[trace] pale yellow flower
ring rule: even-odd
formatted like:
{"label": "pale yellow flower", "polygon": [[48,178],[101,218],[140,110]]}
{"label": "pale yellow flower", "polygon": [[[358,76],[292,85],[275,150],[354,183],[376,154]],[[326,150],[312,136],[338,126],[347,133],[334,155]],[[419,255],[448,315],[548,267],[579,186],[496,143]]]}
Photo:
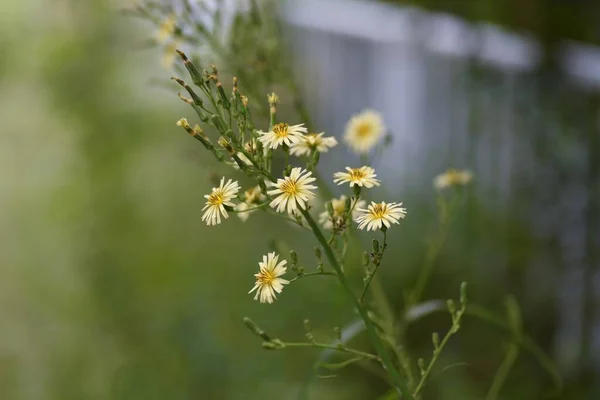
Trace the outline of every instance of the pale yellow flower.
{"label": "pale yellow flower", "polygon": [[379,203],[371,202],[367,209],[362,208],[358,209],[359,213],[358,217],[354,220],[358,223],[358,229],[367,229],[367,231],[372,230],[381,229],[383,224],[387,229],[393,224],[398,224],[400,219],[404,218],[406,214],[406,209],[401,207],[402,203],[387,203],[383,202]]}
{"label": "pale yellow flower", "polygon": [[162,44],[166,42],[175,32],[177,25],[177,20],[175,15],[171,14],[164,19],[161,23],[157,32],[155,36],[157,42]]}
{"label": "pale yellow flower", "polygon": [[289,283],[289,281],[280,277],[285,274],[287,269],[285,266],[287,263],[286,259],[279,262],[279,256],[273,252],[263,257],[262,262],[259,262],[259,272],[254,275],[256,278],[256,283],[249,293],[251,293],[256,290],[256,293],[254,299],[260,301],[260,303],[272,303],[276,298],[276,293],[281,293],[284,285]]}
{"label": "pale yellow flower", "polygon": [[267,132],[259,131],[259,140],[267,147],[274,149],[276,149],[280,146],[284,145],[291,146],[299,142],[307,131],[307,128],[303,126],[305,124],[300,124],[291,126],[286,123],[280,123],[273,126],[271,131]]}
{"label": "pale yellow flower", "polygon": [[[347,198],[344,194],[338,199],[333,199],[331,200],[333,211],[333,218],[331,218],[328,211],[326,210],[320,214],[319,221],[325,229],[333,229],[333,224],[332,219],[337,220],[343,217],[346,212],[346,202]],[[357,203],[355,199],[353,198],[350,205],[350,209],[352,209],[352,219],[356,218],[358,215],[358,209],[366,206],[366,200],[359,199]]]}
{"label": "pale yellow flower", "polygon": [[351,187],[355,185],[359,186],[369,188],[380,185],[380,180],[374,178],[377,176],[374,169],[368,166],[363,166],[359,168],[353,168],[347,167],[345,168],[347,172],[338,172],[334,173],[334,183],[337,183],[339,185],[348,182]]}
{"label": "pale yellow flower", "polygon": [[297,156],[308,155],[315,151],[323,153],[328,151],[328,149],[333,147],[337,144],[337,140],[333,137],[323,137],[324,132],[318,134],[314,133],[306,134],[299,142],[295,144],[290,147],[290,154]]}
{"label": "pale yellow flower", "polygon": [[385,133],[386,129],[381,114],[372,110],[365,110],[360,113],[351,117],[346,126],[344,140],[355,152],[361,154],[369,152],[373,148]]}
{"label": "pale yellow flower", "polygon": [[288,214],[299,208],[306,209],[306,203],[316,195],[311,191],[318,187],[310,184],[317,179],[313,177],[311,172],[299,167],[291,169],[290,176],[280,179],[273,185],[275,189],[267,191],[269,195],[277,196],[270,204],[271,207],[276,208],[276,212],[282,212],[287,209]]}
{"label": "pale yellow flower", "polygon": [[451,186],[455,186],[466,185],[470,183],[474,175],[470,171],[462,170],[450,169],[445,172],[437,176],[434,180],[434,187],[439,190],[444,189]]}
{"label": "pale yellow flower", "polygon": [[261,191],[260,186],[256,186],[244,192],[244,202],[238,204],[235,208],[236,211],[238,211],[238,217],[244,222],[247,220],[250,214],[256,211],[256,209],[247,210],[259,204],[266,199],[265,195]]}
{"label": "pale yellow flower", "polygon": [[223,177],[220,182],[220,186],[217,188],[213,188],[211,193],[204,196],[208,200],[202,210],[206,210],[202,217],[202,221],[205,221],[209,226],[216,225],[221,223],[221,215],[227,220],[228,216],[225,206],[235,207],[235,205],[230,201],[235,198],[240,188],[238,182],[230,179],[225,184]]}

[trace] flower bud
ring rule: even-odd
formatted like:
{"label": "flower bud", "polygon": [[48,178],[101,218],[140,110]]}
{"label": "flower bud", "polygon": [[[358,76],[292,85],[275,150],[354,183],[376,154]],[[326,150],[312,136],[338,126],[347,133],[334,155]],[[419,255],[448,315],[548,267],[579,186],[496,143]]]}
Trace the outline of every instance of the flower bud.
{"label": "flower bud", "polygon": [[228,111],[231,107],[230,101],[227,97],[220,81],[216,83],[217,89],[217,91],[219,95],[219,98],[223,106]]}
{"label": "flower bud", "polygon": [[417,362],[421,375],[424,375],[425,373],[425,362],[423,358],[419,358],[417,361]]}
{"label": "flower bud", "polygon": [[321,249],[319,246],[315,246],[314,251],[316,258],[320,261],[322,260],[322,256]]}
{"label": "flower bud", "polygon": [[202,80],[202,76],[193,64],[181,50],[176,50],[176,51],[182,59],[184,63],[184,65],[188,71],[195,85],[202,86],[203,81]]}
{"label": "flower bud", "polygon": [[342,340],[342,332],[340,327],[339,326],[335,326],[337,327],[334,327],[334,331],[336,339],[341,342]]}
{"label": "flower bud", "polygon": [[226,130],[227,130],[219,116],[213,114],[211,117],[211,120],[216,129],[222,134],[225,134]]}
{"label": "flower bud", "polygon": [[295,264],[294,265],[298,263],[298,258],[297,254],[294,250],[290,250],[290,256],[291,264]]}
{"label": "flower bud", "polygon": [[250,318],[246,317],[243,318],[243,323],[247,326],[249,330],[266,341],[269,342],[271,341],[271,337],[268,335],[253,322]]}
{"label": "flower bud", "polygon": [[279,347],[276,344],[269,341],[266,341],[261,344],[261,347],[262,345],[263,349],[270,350],[275,350]]}
{"label": "flower bud", "polygon": [[448,299],[446,303],[447,305],[448,310],[453,317],[456,312],[456,309],[454,301],[452,299]]}
{"label": "flower bud", "polygon": [[466,282],[462,282],[460,288],[460,300],[461,304],[463,307],[466,306],[467,302],[467,284]]}
{"label": "flower bud", "polygon": [[437,332],[433,332],[432,335],[432,341],[434,349],[436,349],[436,351],[439,347],[439,335]]}
{"label": "flower bud", "polygon": [[275,93],[272,93],[268,95],[268,102],[270,106],[274,106],[275,105],[279,102],[279,98],[278,97]]}
{"label": "flower bud", "polygon": [[367,267],[369,265],[370,261],[370,254],[369,256],[368,252],[363,252],[362,257],[362,263],[364,267]]}
{"label": "flower bud", "polygon": [[258,179],[258,184],[261,190],[261,192],[266,194],[267,192],[267,188],[263,178],[261,177],[259,178]]}
{"label": "flower bud", "polygon": [[353,199],[351,198],[346,198],[345,200],[344,209],[346,212],[350,212],[350,211],[352,208],[352,203]]}
{"label": "flower bud", "polygon": [[181,119],[177,121],[176,125],[184,128],[189,127],[189,124],[186,118],[181,118]]}
{"label": "flower bud", "polygon": [[372,243],[372,247],[373,253],[378,254],[379,252],[379,243],[377,239],[373,239]]}

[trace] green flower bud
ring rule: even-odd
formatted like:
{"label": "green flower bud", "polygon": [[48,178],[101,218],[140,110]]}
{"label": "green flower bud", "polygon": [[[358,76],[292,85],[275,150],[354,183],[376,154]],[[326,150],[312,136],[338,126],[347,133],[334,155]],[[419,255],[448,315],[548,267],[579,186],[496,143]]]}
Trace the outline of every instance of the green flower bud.
{"label": "green flower bud", "polygon": [[370,254],[369,256],[368,252],[363,252],[362,257],[362,262],[363,266],[367,267],[369,265],[370,261]]}
{"label": "green flower bud", "polygon": [[319,246],[315,246],[314,251],[316,258],[320,261],[322,260],[322,256],[321,249]]}
{"label": "green flower bud", "polygon": [[372,243],[372,247],[373,253],[378,254],[379,252],[380,246],[379,248],[379,243],[377,239],[373,239]]}
{"label": "green flower bud", "polygon": [[432,333],[432,341],[434,349],[438,350],[440,342],[439,341],[439,335],[437,332],[433,332],[435,333]]}
{"label": "green flower bud", "polygon": [[298,263],[298,258],[297,254],[294,250],[290,250],[290,257],[291,263],[295,265],[296,264]]}

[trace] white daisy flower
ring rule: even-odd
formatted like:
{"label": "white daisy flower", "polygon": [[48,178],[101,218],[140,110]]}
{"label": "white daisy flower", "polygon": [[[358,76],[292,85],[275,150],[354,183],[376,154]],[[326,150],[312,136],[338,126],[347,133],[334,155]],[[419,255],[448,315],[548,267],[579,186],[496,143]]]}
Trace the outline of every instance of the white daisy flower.
{"label": "white daisy flower", "polygon": [[267,198],[261,191],[260,186],[256,186],[248,190],[244,194],[244,202],[238,204],[235,208],[236,211],[238,211],[238,217],[244,222],[247,220],[250,214],[256,211],[256,209],[254,209],[247,211],[252,206],[259,204]]}
{"label": "white daisy flower", "polygon": [[435,188],[441,190],[451,186],[455,186],[466,185],[472,181],[473,175],[469,170],[462,170],[450,169],[445,172],[439,175],[435,178],[433,183]]}
{"label": "white daisy flower", "polygon": [[276,212],[284,212],[287,207],[287,212],[290,213],[298,208],[306,208],[306,202],[316,195],[311,191],[318,187],[310,184],[317,179],[313,177],[311,172],[299,167],[291,169],[290,176],[278,180],[274,185],[275,189],[267,191],[269,195],[276,195],[275,199],[270,204],[271,207],[276,208]]}
{"label": "white daisy flower", "polygon": [[[331,200],[333,211],[333,219],[336,220],[342,217],[346,211],[346,201],[347,197],[343,195],[338,199],[333,199]],[[319,219],[319,223],[322,224],[325,229],[331,230],[333,227],[332,217],[331,219],[329,213],[327,210],[320,214]],[[355,219],[358,215],[358,209],[366,207],[366,200],[359,199],[357,203],[354,197],[351,202],[352,216]]]}
{"label": "white daisy flower", "polygon": [[351,117],[346,126],[344,138],[345,142],[358,154],[366,153],[373,148],[384,134],[386,130],[381,114],[372,110],[365,110],[360,113]]}
{"label": "white daisy flower", "polygon": [[380,180],[374,178],[377,176],[374,169],[367,166],[363,166],[359,168],[353,168],[347,167],[345,168],[347,172],[338,172],[334,173],[334,183],[340,185],[347,182],[349,183],[351,187],[355,185],[362,186],[369,188],[380,185]]}
{"label": "white daisy flower", "polygon": [[235,205],[230,201],[235,198],[240,188],[238,182],[230,179],[224,184],[224,176],[220,182],[220,186],[217,188],[213,188],[211,194],[203,196],[208,200],[202,210],[206,210],[202,217],[202,221],[205,221],[209,226],[216,225],[221,223],[221,214],[224,218],[228,218],[228,214],[224,206],[234,207]]}
{"label": "white daisy flower", "polygon": [[367,209],[362,208],[358,209],[359,213],[355,220],[358,224],[358,229],[363,229],[366,227],[367,231],[381,229],[383,224],[387,228],[389,228],[391,224],[398,224],[400,219],[404,218],[406,214],[406,209],[401,207],[402,203],[387,203],[383,202],[379,203],[371,202]]}
{"label": "white daisy flower", "polygon": [[301,124],[290,126],[286,123],[279,123],[274,126],[271,131],[267,132],[259,131],[259,140],[267,147],[275,149],[284,144],[291,147],[294,144],[299,142],[308,129]]}
{"label": "white daisy flower", "polygon": [[279,256],[273,252],[263,257],[263,260],[259,264],[260,269],[258,273],[254,275],[256,278],[256,283],[249,293],[251,293],[256,290],[255,300],[259,299],[260,303],[272,303],[276,298],[276,293],[281,293],[284,284],[288,284],[289,281],[279,277],[286,273],[286,266],[287,262],[285,259],[278,263]]}
{"label": "white daisy flower", "polygon": [[304,135],[302,139],[297,143],[290,147],[290,153],[295,156],[310,155],[314,151],[323,153],[328,151],[328,149],[333,147],[337,144],[337,140],[333,137],[323,137],[324,132],[318,134],[312,133]]}

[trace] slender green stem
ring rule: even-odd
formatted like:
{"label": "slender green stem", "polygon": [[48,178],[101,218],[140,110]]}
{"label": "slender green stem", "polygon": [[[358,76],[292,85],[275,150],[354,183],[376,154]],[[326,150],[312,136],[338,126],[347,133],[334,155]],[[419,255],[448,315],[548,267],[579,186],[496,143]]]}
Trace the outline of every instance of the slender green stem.
{"label": "slender green stem", "polygon": [[255,206],[256,207],[251,207],[247,209],[243,210],[236,210],[234,209],[229,211],[229,212],[236,213],[241,213],[248,212],[253,210],[260,209],[264,207],[270,203],[268,202]]}
{"label": "slender green stem", "polygon": [[296,343],[280,342],[285,347],[308,347],[329,349],[352,354],[357,355],[363,357],[367,359],[374,360],[381,362],[381,360],[379,356],[369,353],[339,345],[327,344],[316,342],[302,342]]}
{"label": "slender green stem", "polygon": [[420,301],[421,297],[433,270],[433,267],[438,256],[445,242],[451,223],[451,216],[457,200],[457,197],[455,196],[449,208],[440,225],[440,227],[432,243],[427,252],[425,260],[421,269],[420,270],[420,274],[410,297],[411,304],[416,304]]}
{"label": "slender green stem", "polygon": [[505,357],[496,374],[486,397],[486,400],[496,400],[501,389],[507,377],[510,370],[516,361],[519,353],[519,347],[515,342],[511,342]]}
{"label": "slender green stem", "polygon": [[290,283],[298,280],[305,277],[316,276],[320,275],[337,276],[337,274],[333,272],[319,271],[316,272],[304,273],[297,276],[289,281]]}
{"label": "slender green stem", "polygon": [[466,310],[464,303],[461,308],[456,313],[456,317],[453,317],[453,322],[451,327],[438,346],[434,350],[432,358],[424,371],[418,384],[414,391],[413,395],[416,399],[420,392],[423,388],[434,366],[443,350],[450,339],[458,330],[462,317]]}
{"label": "slender green stem", "polygon": [[365,324],[367,335],[381,358],[382,364],[387,371],[394,386],[398,389],[405,399],[413,399],[413,397],[403,381],[381,339],[377,334],[374,326],[368,315],[367,311],[358,300],[348,282],[336,257],[317,224],[307,210],[299,209],[307,221],[317,239],[323,248],[330,264],[337,274],[339,282],[342,284],[348,296],[354,304]]}
{"label": "slender green stem", "polygon": [[359,299],[362,304],[364,302],[364,298],[366,294],[370,284],[373,278],[376,274],[383,258],[383,256],[387,247],[387,230],[383,230],[384,239],[383,240],[383,246],[381,252],[377,255],[378,257],[377,262],[376,262],[373,270],[368,276]]}

